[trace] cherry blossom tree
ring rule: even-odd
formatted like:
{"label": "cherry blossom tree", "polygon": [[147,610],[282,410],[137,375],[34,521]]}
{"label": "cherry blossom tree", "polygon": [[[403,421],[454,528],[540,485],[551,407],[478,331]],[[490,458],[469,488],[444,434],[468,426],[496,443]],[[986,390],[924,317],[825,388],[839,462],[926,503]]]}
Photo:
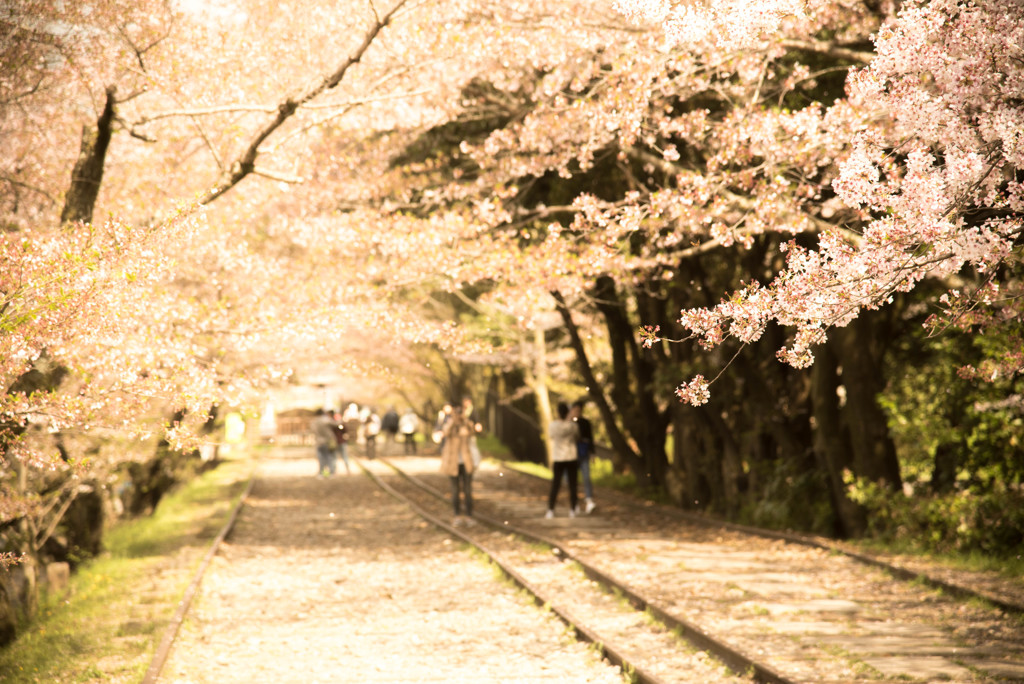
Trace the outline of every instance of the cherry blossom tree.
{"label": "cherry blossom tree", "polygon": [[[271,382],[323,366],[357,365],[357,356],[413,343],[477,352],[500,335],[477,335],[432,312],[431,298],[471,286],[525,335],[549,312],[560,311],[582,370],[596,358],[587,384],[631,467],[666,483],[665,431],[686,429],[678,406],[650,388],[689,375],[676,394],[693,405],[715,406],[710,381],[732,362],[774,382],[776,400],[801,407],[813,393],[824,421],[860,358],[862,376],[877,367],[881,350],[857,343],[885,328],[871,313],[938,279],[950,286],[932,326],[988,327],[1019,318],[1021,11],[1012,0],[912,3],[716,0],[705,3],[594,2],[354,2],[338,8],[288,0],[30,2],[3,11],[0,183],[4,226],[0,322],[5,467],[66,468],[52,435],[92,434],[99,428],[136,434],[165,433],[183,447],[200,430],[211,406],[238,402]],[[834,497],[843,498],[843,470],[894,482],[892,454],[871,452],[874,433],[863,429],[863,452],[826,458]],[[1020,345],[967,370],[965,376],[1017,373]],[[819,360],[812,379],[738,353],[767,344],[795,370]],[[8,488],[0,501],[0,520],[12,520],[40,507]],[[865,424],[878,423],[871,384],[847,396]],[[640,343],[689,337],[707,351],[648,349]],[[794,408],[772,434],[780,446],[801,420]],[[737,444],[722,458],[734,481],[743,467]],[[720,434],[717,408],[697,414]],[[643,341],[622,332],[646,324]]]}
{"label": "cherry blossom tree", "polygon": [[[999,270],[1014,270],[1020,259],[1021,210],[1022,114],[1019,102],[1022,80],[1020,45],[1024,23],[1019,3],[998,1],[974,3],[950,2],[905,3],[894,20],[883,25],[875,38],[876,54],[869,65],[851,72],[848,82],[850,115],[858,117],[852,131],[846,121],[832,121],[831,132],[854,133],[832,185],[838,199],[858,212],[863,226],[852,232],[834,229],[823,232],[815,250],[792,245],[785,270],[765,285],[755,284],[715,307],[684,312],[681,321],[705,346],[713,346],[729,335],[747,343],[758,340],[770,320],[795,328],[793,343],[779,350],[779,358],[798,367],[812,363],[814,346],[824,342],[829,328],[846,326],[863,310],[886,305],[896,293],[910,291],[926,278],[954,279],[966,271],[979,274],[982,283],[969,293],[955,287],[940,299],[950,320],[962,320],[963,313],[980,305],[1004,308],[994,319],[1009,320],[1019,311],[1015,284],[1001,294]],[[621,7],[635,17],[665,21],[669,38],[689,40],[677,30],[678,12],[656,2]],[[682,398],[697,405],[707,400],[707,383],[699,376],[678,389]],[[707,16],[751,17],[746,3],[712,3]],[[750,25],[764,25],[758,18],[781,17],[794,10],[789,3],[758,3],[762,7]],[[1019,359],[1010,354],[1003,372],[1019,372]]]}
{"label": "cherry blossom tree", "polygon": [[[891,333],[892,320],[869,313],[900,301],[923,282],[941,280],[957,288],[936,304],[966,301],[946,316],[949,324],[967,326],[1016,320],[1019,227],[1016,44],[1021,12],[1005,3],[905,5],[902,10],[857,3],[811,3],[798,9],[786,3],[709,3],[710,19],[724,31],[684,32],[683,11],[662,3],[623,7],[632,17],[667,25],[669,30],[623,33],[594,53],[551,66],[504,100],[505,119],[484,140],[468,139],[455,159],[457,182],[434,194],[447,202],[470,201],[483,230],[465,234],[461,254],[447,256],[443,272],[455,279],[495,283],[496,291],[519,290],[508,299],[526,304],[520,314],[557,305],[549,293],[584,303],[602,277],[635,289],[689,277],[693,258],[747,249],[761,261],[734,295],[682,310],[680,332],[713,351],[726,342],[744,347],[786,331],[790,340],[775,342],[779,358],[799,370],[827,351],[830,361],[814,368],[817,435],[830,435],[829,415],[858,421],[852,456],[841,443],[819,443],[835,500],[845,502],[846,472],[898,485],[901,475],[876,401],[884,345],[868,343]],[[612,157],[621,175],[616,190],[579,187],[572,179],[602,183],[594,172]],[[680,398],[699,406],[711,397],[707,376],[700,374],[678,388]],[[1006,352],[985,366],[1014,374],[1020,362],[1011,338]],[[642,321],[649,345],[668,333],[666,321]],[[966,37],[984,33],[981,51],[965,49]],[[846,512],[848,531],[864,527],[854,511]],[[728,367],[736,346],[715,362]],[[563,199],[556,207],[549,203],[553,187]],[[963,72],[971,88],[958,92]]]}
{"label": "cherry blossom tree", "polygon": [[[27,469],[42,476],[81,459],[55,447],[54,440],[112,430],[136,436],[165,432],[175,446],[188,447],[212,405],[241,401],[247,392],[305,366],[340,365],[355,336],[450,346],[458,338],[450,323],[420,317],[409,287],[382,284],[398,257],[419,265],[416,247],[450,241],[467,221],[441,216],[423,240],[381,240],[381,217],[372,204],[388,162],[388,138],[407,139],[417,128],[443,121],[461,108],[456,95],[479,72],[502,78],[501,54],[479,50],[489,44],[535,53],[534,69],[593,40],[579,27],[593,16],[573,7],[571,24],[553,20],[564,8],[558,3],[530,8],[489,2],[354,4],[355,11],[312,9],[302,2],[122,3],[112,0],[70,4],[39,1],[4,10],[5,77],[2,122],[7,148],[0,173],[5,192],[4,348],[4,470],[20,472],[20,486],[4,488],[3,519],[28,521],[35,512],[61,509],[39,504],[24,485]],[[338,216],[338,199],[363,207]],[[168,410],[183,420],[161,427]],[[538,33],[565,40],[531,41]],[[379,296],[389,289],[407,298]],[[508,79],[522,72],[518,59]],[[423,280],[421,268],[407,282]]]}

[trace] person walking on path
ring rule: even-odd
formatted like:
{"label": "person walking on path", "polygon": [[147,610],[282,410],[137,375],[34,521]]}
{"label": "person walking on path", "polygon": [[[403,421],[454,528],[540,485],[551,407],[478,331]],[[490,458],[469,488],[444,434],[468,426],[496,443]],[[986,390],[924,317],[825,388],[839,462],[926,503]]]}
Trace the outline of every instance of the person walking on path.
{"label": "person walking on path", "polygon": [[569,517],[575,517],[577,505],[577,444],[579,433],[578,425],[569,418],[570,406],[562,400],[557,407],[558,419],[551,422],[549,433],[552,471],[553,471],[545,518],[553,518],[555,505],[563,476],[568,475],[569,503]]}
{"label": "person walking on path", "polygon": [[404,451],[405,455],[415,455],[417,451],[416,442],[416,436],[419,430],[420,421],[414,410],[410,407],[405,412],[399,420],[399,430],[403,437]]}
{"label": "person walking on path", "polygon": [[[462,405],[455,405],[450,417],[445,423],[443,429],[443,446],[441,452],[441,471],[449,476],[451,484],[454,525],[471,524],[473,504],[472,495],[472,478],[475,466],[470,448],[470,440],[473,435],[472,425],[463,414]],[[460,495],[460,488],[464,497],[466,518],[461,518]]]}
{"label": "person walking on path", "polygon": [[337,440],[335,434],[336,423],[326,409],[322,408],[317,410],[316,414],[311,423],[311,428],[314,435],[318,465],[317,478],[335,474],[336,468],[336,458]]}
{"label": "person walking on path", "polygon": [[582,414],[586,402],[581,399],[573,403],[570,415],[578,427],[579,434],[577,441],[577,465],[582,482],[585,496],[584,513],[589,515],[596,508],[590,472],[590,459],[594,449],[593,435],[591,422]]}

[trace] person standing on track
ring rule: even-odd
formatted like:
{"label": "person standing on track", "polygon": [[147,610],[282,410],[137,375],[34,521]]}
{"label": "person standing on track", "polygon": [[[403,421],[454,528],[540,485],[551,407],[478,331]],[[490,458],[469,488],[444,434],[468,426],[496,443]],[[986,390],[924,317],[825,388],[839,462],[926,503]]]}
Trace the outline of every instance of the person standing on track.
{"label": "person standing on track", "polygon": [[351,474],[351,470],[348,452],[348,443],[353,440],[353,431],[349,429],[347,422],[341,414],[334,414],[332,425],[332,430],[335,436],[337,447],[337,453],[341,455],[345,465],[347,474]]}
{"label": "person standing on track", "polygon": [[365,452],[368,459],[373,460],[376,455],[376,439],[381,430],[381,419],[371,407],[364,407],[360,413],[360,418],[363,427],[365,444]]}
{"label": "person standing on track", "polygon": [[311,428],[314,435],[318,465],[317,477],[321,478],[327,475],[333,475],[336,471],[336,451],[338,443],[335,434],[335,428],[337,424],[332,418],[329,411],[325,407],[317,410],[314,418],[311,423]]}
{"label": "person standing on track", "polygon": [[[453,525],[458,526],[472,523],[473,508],[472,493],[472,478],[474,470],[474,462],[469,443],[473,436],[473,428],[470,422],[464,415],[462,405],[453,405],[453,412],[442,428],[443,438],[441,453],[441,471],[449,476],[451,484],[453,512],[454,516]],[[466,517],[461,517],[460,496],[460,487],[464,498]]]}
{"label": "person standing on track", "polygon": [[416,436],[419,431],[420,422],[419,418],[413,409],[410,406],[399,419],[399,430],[403,437],[404,451],[405,455],[416,455],[417,450],[416,445]]}
{"label": "person standing on track", "polygon": [[568,475],[569,503],[569,517],[575,517],[577,504],[577,481],[578,475],[577,456],[577,443],[579,435],[578,425],[569,418],[570,406],[563,401],[557,405],[558,419],[552,421],[549,429],[550,455],[552,470],[552,478],[545,518],[553,518],[555,505],[563,476]]}
{"label": "person standing on track", "polygon": [[387,456],[391,451],[391,445],[396,444],[396,439],[399,429],[399,416],[394,406],[390,406],[383,416],[381,422],[381,430],[385,437],[384,452]]}
{"label": "person standing on track", "polygon": [[584,400],[580,399],[573,403],[570,416],[577,425],[579,433],[577,444],[577,461],[579,473],[581,477],[585,496],[584,513],[589,515],[596,508],[590,472],[590,459],[594,449],[592,425],[588,419],[583,416]]}

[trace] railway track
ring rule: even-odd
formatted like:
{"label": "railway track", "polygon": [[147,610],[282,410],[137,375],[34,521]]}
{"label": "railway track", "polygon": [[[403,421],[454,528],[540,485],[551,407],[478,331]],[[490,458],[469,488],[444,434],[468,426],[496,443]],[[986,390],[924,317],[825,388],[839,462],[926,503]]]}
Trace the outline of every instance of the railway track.
{"label": "railway track", "polygon": [[[963,601],[966,590],[949,593],[936,588],[943,583],[904,580],[916,574],[888,571],[832,549],[819,540],[792,538],[712,522],[611,492],[599,492],[599,509],[594,515],[568,518],[565,492],[555,519],[543,518],[548,483],[488,459],[474,477],[475,525],[452,526],[447,477],[438,472],[438,460],[427,456],[355,461],[374,483],[426,521],[476,549],[535,602],[559,616],[579,641],[589,642],[633,681],[655,684],[663,682],[856,682],[927,681],[993,682],[1024,681],[1024,619],[1013,600]],[[244,501],[244,495],[198,572],[143,681],[156,682],[209,562],[230,535]],[[342,482],[321,489],[340,495]],[[309,529],[324,529],[312,520]]]}
{"label": "railway track", "polygon": [[571,626],[579,638],[598,644],[607,657],[642,682],[703,681],[722,678],[721,667],[727,668],[738,681],[793,682],[888,681],[1024,681],[1024,624],[1012,601],[998,604],[962,601],[962,596],[945,593],[923,581],[907,582],[907,573],[866,565],[863,560],[799,539],[770,538],[736,527],[715,527],[664,508],[621,497],[602,496],[596,515],[569,519],[563,491],[559,517],[542,519],[547,482],[488,461],[474,479],[475,525],[456,528],[452,524],[446,477],[437,472],[437,459],[402,457],[389,460],[361,461],[361,467],[392,495],[409,503],[421,516],[484,553],[503,573]]}

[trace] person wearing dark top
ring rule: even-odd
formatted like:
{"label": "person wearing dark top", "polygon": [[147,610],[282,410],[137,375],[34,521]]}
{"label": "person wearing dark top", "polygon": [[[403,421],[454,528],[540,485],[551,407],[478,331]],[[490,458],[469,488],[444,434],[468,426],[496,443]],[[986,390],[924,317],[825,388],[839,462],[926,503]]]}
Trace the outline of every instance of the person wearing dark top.
{"label": "person wearing dark top", "polygon": [[586,403],[582,400],[577,400],[572,407],[571,417],[578,426],[579,434],[577,442],[577,465],[583,484],[585,498],[584,509],[585,514],[591,514],[596,507],[590,473],[590,458],[594,449],[592,426],[589,420],[583,416],[583,409]]}

